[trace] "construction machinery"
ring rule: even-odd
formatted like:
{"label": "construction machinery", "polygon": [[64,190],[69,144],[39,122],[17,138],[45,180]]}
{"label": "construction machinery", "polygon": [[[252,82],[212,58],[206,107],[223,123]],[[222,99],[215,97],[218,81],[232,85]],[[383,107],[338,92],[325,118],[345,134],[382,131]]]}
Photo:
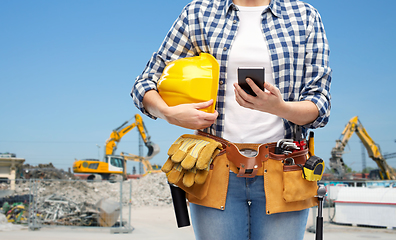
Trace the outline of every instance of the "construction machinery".
{"label": "construction machinery", "polygon": [[143,157],[129,153],[121,152],[121,154],[120,155],[126,160],[138,162],[142,163],[144,172],[142,175],[142,176],[146,176],[147,174],[154,173],[161,173],[161,166],[159,165],[152,165],[149,160],[152,158],[150,157]]}
{"label": "construction machinery", "polygon": [[105,147],[105,154],[102,160],[94,159],[75,160],[73,167],[73,172],[75,173],[90,174],[87,178],[89,180],[113,180],[117,181],[123,179],[127,179],[126,160],[124,156],[120,155],[115,155],[117,145],[125,134],[126,134],[134,128],[137,127],[137,128],[144,143],[148,150],[147,156],[138,158],[147,161],[159,153],[160,150],[158,145],[151,142],[150,137],[146,128],[140,115],[136,113],[134,123],[129,124],[130,120],[125,122],[120,126],[112,131],[109,138],[106,140]]}
{"label": "construction machinery", "polygon": [[373,159],[376,163],[379,169],[379,173],[380,179],[385,180],[396,180],[396,174],[394,170],[387,164],[386,159],[382,154],[378,145],[374,142],[365,129],[359,120],[357,116],[351,118],[342,133],[340,138],[336,142],[336,146],[332,149],[331,153],[330,164],[330,168],[334,171],[335,177],[341,179],[345,177],[346,173],[346,168],[342,156],[344,152],[345,147],[353,134],[355,132],[362,142],[368,153],[369,157]]}

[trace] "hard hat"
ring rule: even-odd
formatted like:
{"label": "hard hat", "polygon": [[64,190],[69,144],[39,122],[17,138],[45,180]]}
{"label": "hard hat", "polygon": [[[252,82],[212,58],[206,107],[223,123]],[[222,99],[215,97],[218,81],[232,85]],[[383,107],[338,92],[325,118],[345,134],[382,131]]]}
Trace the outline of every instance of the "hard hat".
{"label": "hard hat", "polygon": [[205,102],[213,98],[213,104],[209,107],[201,110],[211,113],[214,113],[217,96],[219,80],[219,65],[216,59],[211,55],[207,53],[201,53],[199,56],[187,57],[170,62],[165,68],[157,84],[159,94],[162,98],[169,106],[173,106],[181,104]]}

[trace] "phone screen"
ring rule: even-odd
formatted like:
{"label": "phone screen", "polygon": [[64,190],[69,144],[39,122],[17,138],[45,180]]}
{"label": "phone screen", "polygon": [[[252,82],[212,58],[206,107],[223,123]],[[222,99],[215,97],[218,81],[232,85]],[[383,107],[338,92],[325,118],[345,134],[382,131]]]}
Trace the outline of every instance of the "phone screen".
{"label": "phone screen", "polygon": [[247,93],[253,96],[257,96],[256,95],[247,83],[245,78],[249,78],[252,79],[257,86],[264,91],[265,71],[266,70],[262,67],[239,67],[238,70],[238,83],[243,90]]}

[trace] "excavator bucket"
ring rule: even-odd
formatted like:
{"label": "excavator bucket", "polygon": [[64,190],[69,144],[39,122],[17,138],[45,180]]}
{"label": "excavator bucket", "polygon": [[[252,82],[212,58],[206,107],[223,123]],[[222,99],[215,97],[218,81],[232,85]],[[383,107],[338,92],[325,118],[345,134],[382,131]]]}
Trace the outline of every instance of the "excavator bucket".
{"label": "excavator bucket", "polygon": [[144,157],[148,160],[152,159],[154,156],[160,152],[160,148],[157,144],[149,142],[149,143],[146,144],[147,149],[148,147],[148,152],[146,157]]}

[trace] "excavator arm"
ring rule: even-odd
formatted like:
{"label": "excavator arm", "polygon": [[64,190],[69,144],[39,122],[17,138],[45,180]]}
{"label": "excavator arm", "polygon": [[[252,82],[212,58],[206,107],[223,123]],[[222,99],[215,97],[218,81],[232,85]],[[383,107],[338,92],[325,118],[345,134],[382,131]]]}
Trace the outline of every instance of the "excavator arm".
{"label": "excavator arm", "polygon": [[349,140],[355,131],[355,128],[358,122],[358,118],[354,116],[347,124],[342,132],[340,137],[336,142],[336,146],[332,149],[331,153],[330,164],[331,169],[333,169],[334,173],[338,178],[342,178],[345,174],[345,165],[342,158],[343,152],[344,154],[345,147],[349,141]]}
{"label": "excavator arm", "polygon": [[158,173],[163,172],[159,169],[154,169],[149,160],[147,157],[143,157],[129,153],[121,152],[121,154],[120,155],[126,160],[138,162],[140,162],[143,164],[144,172],[143,176],[144,176],[150,173]]}
{"label": "excavator arm", "polygon": [[117,148],[117,144],[120,142],[121,138],[131,130],[136,127],[137,127],[138,130],[145,144],[145,145],[148,149],[147,157],[149,158],[152,157],[159,152],[159,147],[155,144],[150,141],[150,137],[147,133],[147,130],[143,122],[142,118],[139,114],[135,114],[135,122],[128,124],[130,120],[129,120],[125,122],[120,126],[112,131],[109,138],[106,140],[105,147],[105,154],[108,155],[113,155],[115,152]]}
{"label": "excavator arm", "polygon": [[116,180],[122,175],[122,179],[127,179],[126,162],[124,156],[114,155],[117,148],[117,145],[125,134],[126,134],[134,128],[137,127],[138,130],[145,144],[148,149],[148,153],[146,157],[142,158],[146,160],[153,158],[160,150],[158,145],[151,142],[150,137],[140,115],[136,113],[135,117],[135,121],[129,125],[130,120],[125,122],[120,126],[112,131],[109,138],[106,140],[105,147],[105,155],[102,161],[86,159],[87,160],[76,160],[73,164],[73,172],[78,173],[87,173],[92,174],[87,178],[93,181],[93,179]]}
{"label": "excavator arm", "polygon": [[355,132],[362,142],[366,149],[370,158],[374,160],[378,166],[380,170],[380,175],[381,179],[396,179],[396,174],[392,168],[387,164],[386,160],[382,155],[379,147],[368,134],[366,130],[360,122],[357,116],[354,116],[348,123],[342,133],[340,139],[336,140],[336,146],[331,150],[330,166],[340,178],[345,173],[345,169],[342,157],[346,145],[353,134]]}
{"label": "excavator arm", "polygon": [[392,168],[387,164],[386,160],[382,154],[381,153],[380,148],[372,139],[368,134],[364,127],[359,123],[356,130],[356,134],[358,135],[366,149],[370,158],[372,158],[376,163],[380,170],[380,175],[381,179],[395,180],[396,178],[396,174]]}

